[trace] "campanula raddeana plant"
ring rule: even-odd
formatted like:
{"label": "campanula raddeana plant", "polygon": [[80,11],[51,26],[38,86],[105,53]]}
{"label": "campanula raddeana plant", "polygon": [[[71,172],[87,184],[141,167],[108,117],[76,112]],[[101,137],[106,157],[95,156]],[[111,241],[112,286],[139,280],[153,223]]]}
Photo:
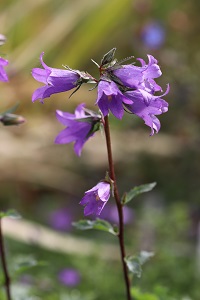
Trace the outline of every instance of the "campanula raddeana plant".
{"label": "campanula raddeana plant", "polygon": [[[12,300],[11,295],[11,278],[8,269],[6,255],[6,249],[4,244],[4,240],[2,228],[2,219],[5,217],[14,216],[13,211],[4,212],[0,211],[0,264],[2,268],[2,272],[3,276],[1,279],[2,286],[4,286],[6,298],[8,300]],[[15,105],[15,106],[2,113],[0,113],[0,121],[3,125],[7,126],[14,125],[18,125],[22,123],[24,123],[25,119],[21,116],[12,113],[16,110],[17,105]],[[8,76],[4,68],[9,64],[9,61],[1,56],[1,53],[0,56],[0,81],[4,83],[4,82],[8,82]],[[0,34],[0,46],[1,46],[5,43],[6,39],[5,35]]]}
{"label": "campanula raddeana plant", "polygon": [[[98,79],[86,72],[77,70],[73,70],[68,67],[64,69],[58,69],[52,68],[46,65],[43,60],[44,53],[41,54],[40,59],[42,68],[34,68],[32,71],[33,78],[44,84],[33,93],[32,101],[40,100],[42,102],[53,94],[67,91],[75,89],[72,94],[84,83],[94,84],[94,88],[97,88],[97,96],[94,104],[98,110],[97,113],[86,108],[84,103],[79,104],[75,110],[74,114],[57,110],[56,117],[65,127],[57,136],[55,140],[56,144],[66,144],[74,142],[74,151],[79,157],[86,141],[93,136],[101,128],[104,130],[106,143],[109,169],[105,176],[92,188],[86,191],[80,203],[84,208],[84,216],[93,215],[97,218],[93,220],[84,219],[73,224],[81,230],[92,229],[104,230],[118,237],[121,257],[122,266],[126,289],[126,295],[128,300],[132,299],[131,297],[129,272],[131,272],[140,278],[141,272],[141,265],[153,254],[143,251],[137,256],[126,256],[124,241],[124,218],[123,209],[126,204],[139,194],[152,190],[156,183],[146,184],[136,187],[125,193],[120,197],[116,180],[115,169],[113,159],[109,120],[109,114],[112,113],[116,118],[121,120],[127,112],[142,119],[149,128],[151,136],[160,131],[160,122],[157,116],[168,111],[168,103],[162,99],[169,91],[169,84],[163,93],[161,86],[156,82],[156,78],[160,77],[162,73],[157,60],[151,55],[147,55],[147,62],[139,57],[134,63],[126,64],[127,59],[120,62],[114,57],[116,48],[114,48],[104,55],[100,65],[93,61],[97,65],[100,75]],[[108,222],[98,218],[106,205],[110,198],[114,198],[118,214],[118,227],[114,226]]]}

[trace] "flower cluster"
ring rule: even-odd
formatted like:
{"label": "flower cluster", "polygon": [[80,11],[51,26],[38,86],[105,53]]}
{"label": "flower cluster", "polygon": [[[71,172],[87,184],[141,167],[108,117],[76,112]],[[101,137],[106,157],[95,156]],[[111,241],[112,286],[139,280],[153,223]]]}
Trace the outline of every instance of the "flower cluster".
{"label": "flower cluster", "polygon": [[[47,98],[54,94],[71,90],[75,88],[77,89],[84,83],[93,83],[97,89],[97,98],[95,103],[98,107],[102,115],[100,115],[90,110],[86,109],[84,104],[80,104],[75,110],[74,114],[57,110],[56,117],[66,128],[61,131],[55,139],[55,143],[62,144],[66,144],[74,142],[74,151],[80,157],[84,143],[100,128],[101,123],[104,123],[104,118],[111,112],[117,119],[122,119],[125,111],[135,115],[142,119],[146,125],[150,127],[151,131],[150,135],[152,135],[160,130],[160,121],[156,116],[168,111],[168,103],[162,99],[169,91],[169,84],[164,94],[161,87],[154,80],[162,75],[160,68],[157,61],[152,55],[148,55],[148,60],[147,64],[143,59],[138,58],[139,66],[132,64],[124,64],[119,62],[114,58],[115,48],[106,53],[104,56],[99,67],[100,79],[93,78],[90,74],[69,68],[63,69],[58,69],[52,68],[46,65],[43,60],[44,53],[41,54],[40,59],[42,68],[34,68],[32,71],[33,78],[45,85],[38,88],[33,94],[32,101],[40,100],[43,104],[45,98]],[[106,180],[101,182],[87,192],[79,204],[85,206],[84,213],[86,215],[92,214],[99,215],[110,197],[110,183]],[[163,94],[157,96],[158,91]]]}

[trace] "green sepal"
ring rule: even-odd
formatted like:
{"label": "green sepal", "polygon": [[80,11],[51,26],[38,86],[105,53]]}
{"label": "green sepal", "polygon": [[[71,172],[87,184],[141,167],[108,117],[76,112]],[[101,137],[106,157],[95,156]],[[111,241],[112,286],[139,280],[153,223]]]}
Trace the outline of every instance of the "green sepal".
{"label": "green sepal", "polygon": [[20,215],[16,210],[12,209],[13,210],[9,210],[4,212],[0,211],[0,218],[7,217],[13,218],[14,219],[18,219],[22,217]]}
{"label": "green sepal", "polygon": [[82,230],[87,230],[94,229],[108,232],[114,235],[118,235],[118,228],[113,226],[108,222],[102,219],[96,218],[98,219],[92,220],[87,220],[89,219],[81,220],[77,221],[79,222],[74,222],[71,224],[77,228],[77,229]]}
{"label": "green sepal", "polygon": [[114,48],[112,49],[104,55],[101,61],[101,66],[103,66],[107,64],[109,64],[114,60],[114,56],[115,54],[116,48]]}
{"label": "green sepal", "polygon": [[141,277],[142,273],[142,265],[150,259],[154,254],[153,252],[141,251],[139,255],[137,256],[129,256],[124,259],[128,268],[130,272],[137,276],[139,278]]}
{"label": "green sepal", "polygon": [[16,103],[14,106],[8,109],[2,113],[1,114],[1,115],[8,114],[13,114],[11,113],[15,112],[19,105],[19,103]]}
{"label": "green sepal", "polygon": [[123,194],[121,201],[121,202],[123,205],[126,204],[132,200],[137,196],[143,193],[151,191],[156,185],[158,183],[154,182],[153,183],[145,184],[138,186],[135,187],[128,192]]}

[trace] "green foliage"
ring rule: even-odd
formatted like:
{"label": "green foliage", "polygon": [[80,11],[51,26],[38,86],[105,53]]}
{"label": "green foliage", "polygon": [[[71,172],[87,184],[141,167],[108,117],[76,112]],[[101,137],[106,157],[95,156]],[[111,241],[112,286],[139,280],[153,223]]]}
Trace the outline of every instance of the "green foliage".
{"label": "green foliage", "polygon": [[0,218],[7,217],[14,218],[12,219],[17,219],[21,218],[21,217],[17,211],[13,209],[11,210],[10,210],[3,212],[0,211]]}
{"label": "green foliage", "polygon": [[117,235],[118,233],[117,227],[113,227],[109,222],[102,219],[96,218],[98,219],[92,220],[81,220],[77,222],[73,222],[72,224],[78,229],[81,230],[85,230],[94,229],[108,232],[114,235]]}
{"label": "green foliage", "polygon": [[143,193],[151,191],[156,185],[156,182],[152,182],[154,183],[145,184],[138,186],[137,186],[132,189],[127,193],[123,193],[125,194],[122,196],[122,204],[126,204],[132,200],[137,196]]}
{"label": "green foliage", "polygon": [[125,258],[125,261],[130,272],[137,276],[139,278],[141,277],[142,273],[142,265],[151,258],[154,254],[153,252],[141,251],[139,255],[137,256],[129,256]]}
{"label": "green foliage", "polygon": [[25,256],[17,256],[12,262],[12,266],[11,264],[10,268],[12,271],[12,276],[15,277],[15,278],[24,273],[35,267],[39,267],[46,266],[47,264],[47,263],[43,261],[39,261],[32,256],[31,255],[27,256],[23,255]]}

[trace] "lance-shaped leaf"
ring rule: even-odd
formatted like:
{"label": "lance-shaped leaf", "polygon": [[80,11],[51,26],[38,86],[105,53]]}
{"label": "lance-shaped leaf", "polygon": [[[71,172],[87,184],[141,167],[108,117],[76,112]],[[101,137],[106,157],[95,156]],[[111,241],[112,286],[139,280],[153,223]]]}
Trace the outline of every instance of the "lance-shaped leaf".
{"label": "lance-shaped leaf", "polygon": [[132,189],[127,193],[123,193],[125,194],[122,197],[122,201],[121,199],[122,204],[125,204],[129,202],[134,198],[139,195],[143,193],[151,191],[156,185],[156,182],[152,182],[154,183],[145,184],[138,186],[137,186]]}
{"label": "lance-shaped leaf", "polygon": [[7,217],[13,218],[14,219],[18,219],[22,217],[20,215],[16,210],[12,209],[14,210],[10,210],[3,212],[3,211],[1,212],[0,210],[0,218]]}
{"label": "lance-shaped leaf", "polygon": [[84,230],[95,229],[108,232],[114,235],[117,235],[118,233],[118,231],[116,227],[114,227],[108,222],[102,219],[96,218],[98,219],[92,220],[87,220],[89,219],[83,220],[81,220],[77,222],[73,222],[72,225],[76,227],[77,229]]}
{"label": "lance-shaped leaf", "polygon": [[154,254],[153,252],[141,251],[139,255],[137,256],[129,256],[125,258],[125,261],[130,272],[137,276],[139,278],[141,277],[142,273],[142,265],[151,258]]}
{"label": "lance-shaped leaf", "polygon": [[15,112],[19,105],[19,103],[16,103],[16,104],[2,113],[3,114],[11,114]]}

